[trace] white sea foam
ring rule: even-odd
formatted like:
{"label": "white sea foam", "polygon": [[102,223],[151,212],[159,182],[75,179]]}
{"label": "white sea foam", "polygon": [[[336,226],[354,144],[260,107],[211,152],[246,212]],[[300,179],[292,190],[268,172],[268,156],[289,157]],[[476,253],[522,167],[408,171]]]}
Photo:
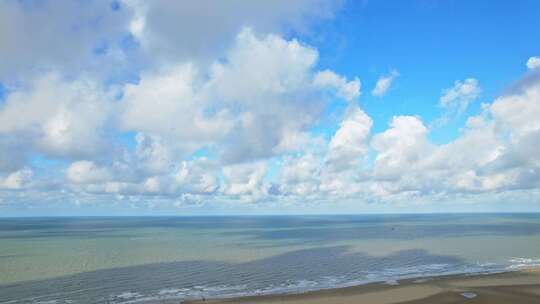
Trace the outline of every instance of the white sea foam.
{"label": "white sea foam", "polygon": [[512,264],[507,267],[507,268],[511,270],[515,270],[520,269],[535,267],[540,267],[540,258],[529,258],[517,257],[513,257],[508,260]]}
{"label": "white sea foam", "polygon": [[143,295],[137,292],[133,292],[127,291],[129,292],[124,292],[114,296],[114,298],[125,299],[130,299],[142,297]]}
{"label": "white sea foam", "polygon": [[161,295],[179,294],[183,294],[189,291],[189,289],[187,288],[167,288],[169,289],[164,289],[159,291],[158,294]]}
{"label": "white sea foam", "polygon": [[[160,290],[156,294],[142,295],[130,292],[122,293],[123,297],[118,296],[111,302],[121,304],[132,304],[140,302],[153,301],[194,299],[207,298],[227,298],[243,296],[300,293],[325,289],[347,287],[379,282],[391,285],[398,285],[400,280],[417,278],[416,282],[423,282],[428,277],[461,274],[472,274],[501,272],[505,269],[492,263],[478,263],[470,265],[456,265],[439,263],[435,264],[389,268],[379,271],[365,272],[356,277],[336,276],[325,276],[310,280],[294,280],[258,288],[246,285],[229,285],[207,286],[199,285],[188,288],[168,288]],[[513,262],[526,262],[533,263],[540,262],[540,260],[517,260]]]}
{"label": "white sea foam", "polygon": [[472,299],[478,296],[476,295],[478,294],[471,292],[464,292],[460,294],[462,295],[462,296],[468,299]]}

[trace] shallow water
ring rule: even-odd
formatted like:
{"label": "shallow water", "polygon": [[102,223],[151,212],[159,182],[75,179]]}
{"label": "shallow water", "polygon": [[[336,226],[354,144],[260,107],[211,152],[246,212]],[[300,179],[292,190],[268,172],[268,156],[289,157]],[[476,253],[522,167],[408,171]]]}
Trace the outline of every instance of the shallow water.
{"label": "shallow water", "polygon": [[199,217],[57,218],[0,219],[0,303],[128,303],[153,299],[181,299],[185,298],[300,291],[406,278],[457,273],[491,272],[540,265],[540,214],[481,214],[455,215],[398,215]]}

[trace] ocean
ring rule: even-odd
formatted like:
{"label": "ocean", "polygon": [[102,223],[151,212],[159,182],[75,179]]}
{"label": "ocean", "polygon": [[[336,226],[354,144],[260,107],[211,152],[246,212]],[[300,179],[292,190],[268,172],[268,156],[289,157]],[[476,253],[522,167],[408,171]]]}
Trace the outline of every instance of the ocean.
{"label": "ocean", "polygon": [[131,303],[170,301],[179,302],[183,299],[296,292],[377,282],[395,284],[398,279],[454,274],[487,273],[516,270],[540,265],[540,214],[430,214],[424,215],[261,216],[209,217],[83,217],[9,218],[0,219],[0,303],[30,303],[51,304],[74,303]]}

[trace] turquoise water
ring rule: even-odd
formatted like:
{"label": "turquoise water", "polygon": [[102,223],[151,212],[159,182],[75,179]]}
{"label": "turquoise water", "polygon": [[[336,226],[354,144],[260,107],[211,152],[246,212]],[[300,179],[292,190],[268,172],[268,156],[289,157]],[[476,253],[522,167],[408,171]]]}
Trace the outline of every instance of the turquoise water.
{"label": "turquoise water", "polygon": [[511,270],[540,265],[540,214],[471,214],[467,215],[403,215],[192,217],[48,218],[0,219],[0,303],[126,303],[251,294],[293,292],[407,278],[458,273],[472,273]]}

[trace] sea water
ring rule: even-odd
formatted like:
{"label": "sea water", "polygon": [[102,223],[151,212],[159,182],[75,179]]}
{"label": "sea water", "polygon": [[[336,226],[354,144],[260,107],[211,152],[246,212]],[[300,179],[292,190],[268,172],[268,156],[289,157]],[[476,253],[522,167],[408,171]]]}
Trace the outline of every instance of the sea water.
{"label": "sea water", "polygon": [[399,279],[452,274],[486,273],[521,269],[540,265],[540,214],[438,214],[432,215],[277,216],[199,217],[104,217],[14,218],[0,219],[0,303],[125,303],[171,301],[178,302],[184,299],[295,292],[354,285],[380,281],[395,285]]}

